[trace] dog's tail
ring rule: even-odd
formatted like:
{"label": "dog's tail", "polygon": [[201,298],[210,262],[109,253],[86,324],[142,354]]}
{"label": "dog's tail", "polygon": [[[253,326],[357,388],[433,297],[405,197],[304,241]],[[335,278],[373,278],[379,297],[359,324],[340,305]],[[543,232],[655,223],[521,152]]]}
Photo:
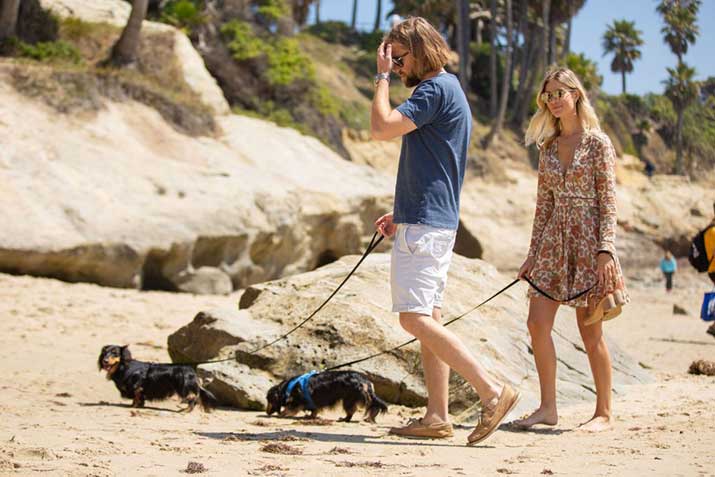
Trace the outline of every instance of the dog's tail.
{"label": "dog's tail", "polygon": [[376,395],[373,384],[371,382],[368,384],[367,395],[367,402],[368,404],[365,411],[366,417],[366,421],[374,423],[377,415],[385,413],[389,410],[386,402]]}
{"label": "dog's tail", "polygon": [[219,403],[215,396],[209,391],[202,387],[199,387],[199,402],[204,412],[211,412],[212,409],[218,408]]}

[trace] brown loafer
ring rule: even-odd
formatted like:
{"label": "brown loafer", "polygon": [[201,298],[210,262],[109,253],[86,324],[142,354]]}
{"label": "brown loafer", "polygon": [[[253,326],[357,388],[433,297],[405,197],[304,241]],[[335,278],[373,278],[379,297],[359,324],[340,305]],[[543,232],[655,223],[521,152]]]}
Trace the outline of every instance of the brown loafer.
{"label": "brown loafer", "polygon": [[453,436],[453,428],[451,424],[446,422],[436,423],[426,425],[422,421],[422,419],[410,419],[407,425],[402,427],[396,427],[390,428],[389,433],[395,435],[406,437],[423,438],[448,438]]}
{"label": "brown loafer", "polygon": [[505,384],[495,406],[490,409],[483,405],[482,409],[480,421],[473,431],[468,437],[468,441],[467,445],[475,445],[483,441],[493,434],[509,413],[515,407],[519,400],[520,394],[507,384]]}

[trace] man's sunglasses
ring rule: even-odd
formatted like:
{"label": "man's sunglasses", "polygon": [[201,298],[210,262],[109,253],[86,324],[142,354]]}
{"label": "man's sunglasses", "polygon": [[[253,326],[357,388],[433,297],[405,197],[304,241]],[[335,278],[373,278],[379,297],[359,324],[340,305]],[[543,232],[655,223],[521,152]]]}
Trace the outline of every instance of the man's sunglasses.
{"label": "man's sunglasses", "polygon": [[571,90],[567,90],[561,88],[551,92],[543,92],[540,94],[540,98],[543,103],[549,103],[556,99],[561,100],[565,96],[571,92]]}
{"label": "man's sunglasses", "polygon": [[404,67],[404,57],[408,55],[409,55],[409,51],[398,57],[392,57],[392,63],[396,66],[400,68]]}

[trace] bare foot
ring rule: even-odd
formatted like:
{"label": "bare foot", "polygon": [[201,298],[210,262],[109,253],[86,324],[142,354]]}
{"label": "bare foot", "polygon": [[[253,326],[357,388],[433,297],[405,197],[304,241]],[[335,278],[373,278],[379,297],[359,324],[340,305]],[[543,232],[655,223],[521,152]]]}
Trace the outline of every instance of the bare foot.
{"label": "bare foot", "polygon": [[547,410],[539,408],[528,417],[512,421],[512,424],[519,429],[528,429],[535,425],[540,424],[551,426],[555,426],[558,422],[558,415],[556,410]]}
{"label": "bare foot", "polygon": [[608,430],[612,428],[612,423],[610,417],[602,416],[594,416],[591,420],[579,426],[578,429],[588,432],[599,432]]}

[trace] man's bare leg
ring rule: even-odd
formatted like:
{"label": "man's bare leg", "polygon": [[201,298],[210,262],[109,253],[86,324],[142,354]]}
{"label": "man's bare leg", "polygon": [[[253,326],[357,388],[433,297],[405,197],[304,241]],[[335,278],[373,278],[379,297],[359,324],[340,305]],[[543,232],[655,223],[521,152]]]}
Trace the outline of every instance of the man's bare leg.
{"label": "man's bare leg", "polygon": [[429,316],[414,313],[402,312],[400,316],[400,323],[403,328],[418,339],[423,347],[428,348],[440,360],[445,363],[449,368],[453,369],[474,387],[482,402],[489,403],[500,395],[502,387],[489,376],[486,371],[477,361],[464,344],[453,333]]}
{"label": "man's bare leg", "polygon": [[[424,375],[425,384],[427,388],[428,398],[428,403],[424,418],[422,420],[424,424],[431,424],[449,421],[448,406],[449,375],[450,369],[448,365],[437,357],[428,347],[421,343],[421,357]],[[433,308],[432,318],[438,323],[441,323],[441,308]]]}

